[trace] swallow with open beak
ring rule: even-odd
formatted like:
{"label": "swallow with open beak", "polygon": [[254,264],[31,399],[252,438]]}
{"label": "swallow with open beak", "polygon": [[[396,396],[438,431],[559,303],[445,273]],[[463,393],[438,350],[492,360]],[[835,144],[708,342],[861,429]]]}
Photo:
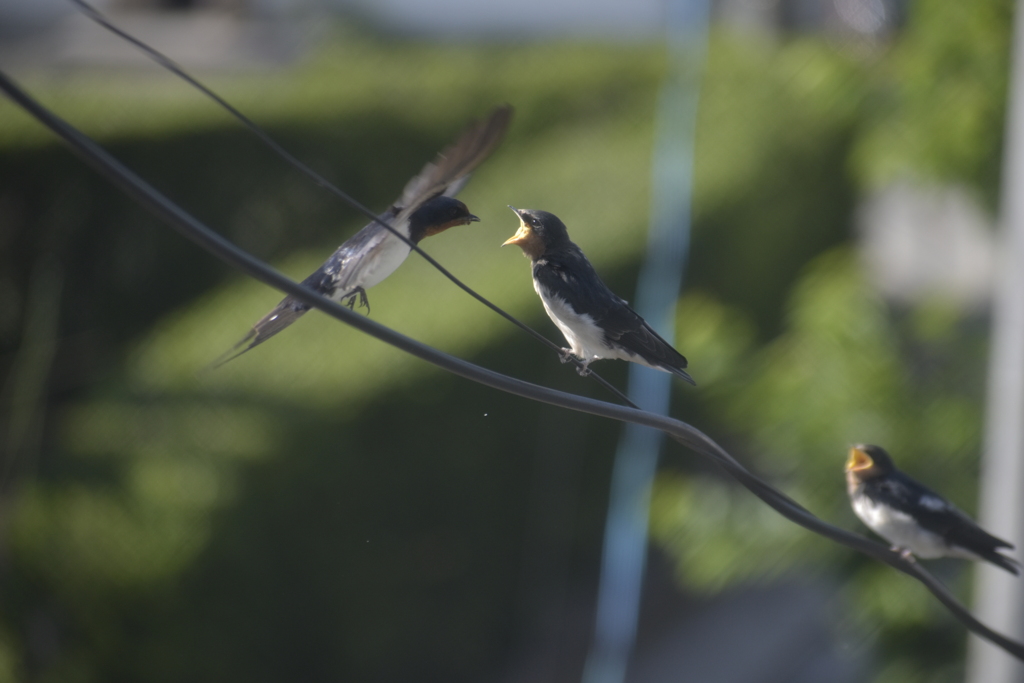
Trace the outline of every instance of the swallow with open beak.
{"label": "swallow with open beak", "polygon": [[583,362],[582,374],[586,374],[589,363],[601,359],[622,359],[674,374],[691,384],[696,384],[686,371],[687,360],[655,331],[647,322],[604,284],[580,248],[569,239],[566,226],[558,217],[545,211],[517,209],[510,206],[520,220],[518,231],[502,245],[517,245],[531,261],[534,286],[548,315],[562,333],[569,344],[569,348],[562,348],[562,362],[568,362],[570,354]]}
{"label": "swallow with open beak", "polygon": [[[501,140],[511,118],[512,108],[507,105],[495,109],[485,120],[471,123],[454,144],[444,150],[407,183],[400,198],[379,217],[414,244],[453,227],[479,221],[462,202],[454,198],[469,180],[469,174],[492,153]],[[341,245],[320,268],[301,282],[304,286],[334,301],[353,307],[357,299],[370,312],[365,290],[383,281],[403,263],[412,250],[408,244],[378,222],[374,220]],[[290,325],[311,308],[293,297],[287,297],[255,324],[248,334],[212,365],[219,366],[260,344]]]}
{"label": "swallow with open beak", "polygon": [[987,561],[1018,576],[1020,567],[1018,562],[1000,553],[1000,548],[1013,549],[1013,545],[989,534],[963,513],[942,497],[897,469],[888,453],[882,448],[872,445],[856,445],[851,448],[845,467],[848,491],[854,512],[873,531],[893,544],[893,549],[924,559],[947,557]]}

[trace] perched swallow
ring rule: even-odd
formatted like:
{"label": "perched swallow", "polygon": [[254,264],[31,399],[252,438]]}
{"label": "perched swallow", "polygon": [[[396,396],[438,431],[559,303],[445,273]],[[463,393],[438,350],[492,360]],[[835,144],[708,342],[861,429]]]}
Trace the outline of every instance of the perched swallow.
{"label": "perched swallow", "polygon": [[526,256],[531,259],[534,286],[548,315],[563,334],[571,348],[563,349],[562,362],[568,362],[570,354],[583,362],[582,374],[586,374],[589,363],[599,359],[622,359],[674,374],[691,384],[696,384],[686,371],[687,360],[651,328],[649,324],[603,283],[581,249],[569,239],[566,227],[559,218],[545,211],[515,209],[509,206],[521,220],[517,233],[501,245],[518,245]]}
{"label": "perched swallow", "polygon": [[[400,198],[379,217],[416,244],[423,239],[453,227],[479,221],[462,202],[453,197],[468,183],[470,172],[489,156],[500,142],[511,118],[512,108],[506,105],[495,109],[485,121],[471,123],[454,144],[444,150],[407,183]],[[370,313],[365,290],[383,281],[398,268],[411,252],[409,245],[374,220],[341,245],[320,268],[301,282],[304,286],[334,301],[353,307],[357,297]],[[257,322],[247,335],[212,365],[219,366],[260,344],[290,325],[311,307],[291,297],[286,297],[271,311]]]}
{"label": "perched swallow", "polygon": [[948,557],[988,561],[1018,576],[1020,563],[999,553],[1000,548],[1013,549],[1013,545],[987,533],[972,520],[946,500],[897,469],[888,453],[880,447],[871,445],[858,445],[851,448],[845,467],[848,491],[854,512],[872,530],[893,544],[894,548],[924,559]]}

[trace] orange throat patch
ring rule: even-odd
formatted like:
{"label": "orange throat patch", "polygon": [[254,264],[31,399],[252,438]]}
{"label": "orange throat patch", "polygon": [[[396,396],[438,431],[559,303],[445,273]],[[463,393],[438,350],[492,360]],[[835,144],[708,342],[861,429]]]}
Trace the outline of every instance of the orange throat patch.
{"label": "orange throat patch", "polygon": [[461,225],[468,225],[475,221],[461,218],[440,225],[428,227],[424,232],[423,236],[428,237],[433,236],[445,231],[450,228]]}
{"label": "orange throat patch", "polygon": [[511,244],[519,246],[522,250],[524,254],[532,260],[539,258],[545,252],[545,246],[543,240],[528,226],[521,223],[520,227],[516,234],[504,243],[503,246]]}
{"label": "orange throat patch", "polygon": [[866,452],[856,447],[850,449],[848,461],[846,463],[845,470],[848,488],[851,492],[861,483],[878,475],[879,471],[877,466]]}

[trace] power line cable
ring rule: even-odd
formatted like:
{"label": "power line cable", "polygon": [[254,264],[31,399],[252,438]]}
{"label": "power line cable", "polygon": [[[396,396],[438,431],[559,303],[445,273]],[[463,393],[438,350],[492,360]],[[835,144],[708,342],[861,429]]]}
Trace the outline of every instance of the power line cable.
{"label": "power line cable", "polygon": [[[172,59],[115,25],[100,12],[84,0],[68,0],[80,9],[85,16],[104,28],[137,47],[155,62],[179,77],[223,108],[239,121],[282,159],[305,175],[320,187],[330,192],[373,221],[382,226],[404,242],[415,252],[462,290],[564,358],[561,347],[499,307],[469,287],[407,237],[359,201],[329,181],[288,151],[258,125],[215,92],[187,72]],[[575,365],[580,373],[590,376],[624,403],[635,406],[620,390],[595,372],[584,366],[581,360],[570,355],[567,360]]]}
{"label": "power line cable", "polygon": [[179,233],[217,258],[250,276],[331,316],[372,337],[454,374],[501,391],[555,406],[661,430],[678,442],[721,466],[730,476],[787,519],[819,535],[878,560],[919,581],[968,629],[1024,661],[1024,645],[993,630],[978,620],[936,579],[916,561],[880,543],[824,522],[798,503],[749,471],[711,438],[692,425],[673,418],[552,389],[504,375],[450,355],[410,338],[319,295],[288,278],[233,244],[176,205],[88,137],[38,103],[0,70],[0,91],[59,137],[85,162]]}

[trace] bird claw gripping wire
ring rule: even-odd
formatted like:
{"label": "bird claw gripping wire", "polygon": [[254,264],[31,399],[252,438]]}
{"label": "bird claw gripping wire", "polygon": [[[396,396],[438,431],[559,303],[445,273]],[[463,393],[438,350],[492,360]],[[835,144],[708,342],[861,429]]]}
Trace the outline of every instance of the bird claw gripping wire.
{"label": "bird claw gripping wire", "polygon": [[580,376],[586,376],[590,375],[592,371],[588,367],[590,361],[583,361],[578,357],[568,348],[562,348],[559,353],[560,362],[564,364],[571,362],[579,364],[577,368],[577,371]]}
{"label": "bird claw gripping wire", "polygon": [[916,562],[916,558],[910,549],[900,547],[895,545],[890,548],[893,552],[898,553],[901,558],[907,562],[913,563]]}
{"label": "bird claw gripping wire", "polygon": [[368,316],[370,313],[370,308],[365,290],[363,287],[357,287],[348,294],[343,297],[343,304],[349,306],[347,307],[353,311],[358,297],[358,305],[365,308]]}

